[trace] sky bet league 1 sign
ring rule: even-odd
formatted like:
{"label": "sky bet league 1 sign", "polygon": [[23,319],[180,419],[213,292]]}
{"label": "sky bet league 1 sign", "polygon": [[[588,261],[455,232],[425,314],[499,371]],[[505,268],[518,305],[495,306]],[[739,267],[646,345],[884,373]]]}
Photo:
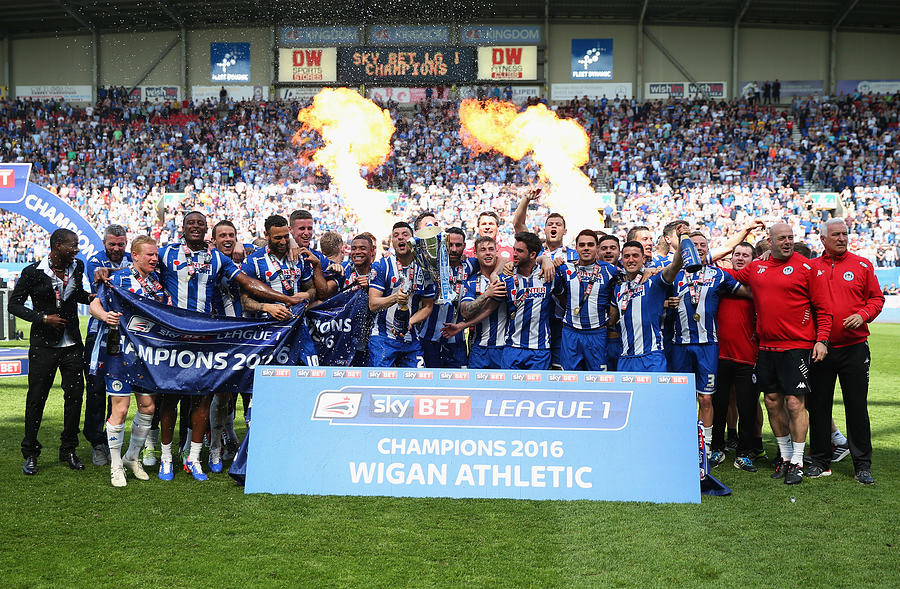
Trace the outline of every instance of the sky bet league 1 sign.
{"label": "sky bet league 1 sign", "polygon": [[85,260],[104,250],[101,237],[93,227],[73,208],[56,195],[43,188],[30,183],[31,163],[0,163],[0,209],[19,214],[45,229],[49,234],[60,228],[70,229],[77,234],[79,241],[79,257]]}
{"label": "sky bet league 1 sign", "polygon": [[[696,404],[693,375],[566,372],[303,367],[258,367],[255,372],[253,411],[245,492],[421,497],[620,500],[662,502],[700,502],[697,456]],[[641,456],[658,456],[651,469],[634,459]]]}
{"label": "sky bet league 1 sign", "polygon": [[210,52],[211,81],[219,84],[234,83],[250,83],[250,43],[210,43]]}
{"label": "sky bet league 1 sign", "polygon": [[571,70],[571,77],[575,80],[609,80],[613,78],[613,38],[605,39],[572,39]]}

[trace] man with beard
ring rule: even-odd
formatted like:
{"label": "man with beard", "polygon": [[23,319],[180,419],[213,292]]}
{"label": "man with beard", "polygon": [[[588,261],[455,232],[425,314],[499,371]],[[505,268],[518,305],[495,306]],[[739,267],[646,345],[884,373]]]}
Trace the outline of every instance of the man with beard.
{"label": "man with beard", "polygon": [[545,280],[542,269],[537,262],[541,249],[540,239],[535,234],[528,232],[516,233],[513,258],[515,268],[513,276],[501,276],[505,284],[508,309],[506,349],[504,348],[502,364],[505,369],[529,369],[546,370],[550,368],[551,358],[550,318],[554,311],[553,295],[563,292],[561,281],[556,278]]}
{"label": "man with beard", "polygon": [[473,260],[462,257],[465,246],[465,234],[459,227],[450,227],[444,234],[448,252],[450,286],[457,298],[453,301],[437,300],[430,315],[423,323],[419,332],[426,368],[463,368],[467,362],[466,344],[461,333],[450,334],[452,330],[445,332],[443,328],[460,322],[459,307],[460,299],[464,293],[466,282],[472,274],[476,265]]}
{"label": "man with beard", "polygon": [[[622,350],[622,344],[621,335],[617,322],[607,326],[607,370],[612,371],[617,370],[618,363]],[[619,238],[613,235],[604,235],[600,237],[598,247],[600,260],[618,268],[621,270],[620,259],[620,242]]]}
{"label": "man with beard", "polygon": [[475,328],[471,343],[467,366],[472,369],[502,368],[502,356],[506,338],[507,308],[506,304],[497,304],[505,295],[505,285],[495,275],[499,260],[496,243],[493,238],[482,236],[475,240],[475,251],[480,271],[467,282],[465,291],[460,302],[460,311],[465,321],[447,328],[448,333],[458,333],[469,327]]}
{"label": "man with beard", "polygon": [[785,223],[777,223],[769,228],[770,258],[765,260],[757,259],[733,274],[734,278],[751,288],[757,317],[757,332],[761,343],[756,365],[757,384],[764,394],[770,423],[781,453],[773,478],[783,478],[786,484],[801,484],[803,476],[803,456],[809,423],[806,407],[806,396],[811,393],[809,374],[812,363],[823,361],[828,353],[828,341],[832,328],[831,303],[826,282],[818,276],[808,259],[794,252],[794,239],[792,227]]}
{"label": "man with beard", "polygon": [[[624,280],[615,286],[610,312],[613,317],[617,318],[622,336],[623,352],[618,364],[619,371],[638,372],[666,372],[667,364],[663,349],[663,341],[661,325],[666,295],[682,266],[681,248],[675,250],[672,263],[664,267],[662,271],[641,282],[646,256],[645,246],[641,242],[633,240],[625,243],[622,249],[622,264],[624,268]],[[688,228],[681,226],[677,231],[686,232]]]}
{"label": "man with beard", "polygon": [[327,276],[331,276],[329,269],[331,262],[324,254],[312,248],[311,245],[314,233],[312,214],[306,210],[294,210],[289,217],[290,236],[297,245],[297,263],[299,267],[301,282],[300,286],[301,290],[308,293],[311,299],[310,304],[314,303],[316,294],[315,287],[313,282],[314,264],[318,265]]}
{"label": "man with beard", "polygon": [[584,229],[576,237],[576,247],[579,258],[577,263],[565,263],[558,267],[557,275],[564,286],[564,294],[560,297],[564,304],[563,324],[561,338],[561,361],[563,370],[576,370],[603,371],[607,370],[606,355],[606,343],[607,315],[615,280],[619,273],[617,268],[603,261],[597,261],[597,235],[593,230]]}
{"label": "man with beard", "polygon": [[[50,254],[42,260],[25,267],[10,297],[9,304],[10,313],[33,324],[30,335],[28,387],[25,402],[25,434],[21,444],[24,460],[23,471],[25,475],[37,475],[37,460],[42,448],[37,438],[46,401],[58,370],[61,374],[64,403],[63,430],[60,439],[59,459],[74,470],[84,470],[84,465],[75,452],[77,446],[84,386],[82,363],[82,343],[76,304],[89,304],[90,296],[82,287],[84,263],[76,258],[78,251],[78,236],[69,229],[57,229],[50,236]],[[31,308],[25,307],[25,301],[31,298]]]}
{"label": "man with beard", "polygon": [[[99,321],[92,317],[89,322],[85,345],[84,367],[86,390],[83,434],[92,447],[92,463],[101,467],[109,462],[109,450],[103,430],[103,424],[107,409],[105,381],[101,378],[90,374],[91,355],[99,327]],[[85,273],[91,285],[91,292],[96,295],[97,285],[95,277],[95,270],[102,267],[117,270],[128,266],[132,258],[130,253],[126,252],[127,241],[125,228],[114,224],[107,227],[103,238],[104,251],[99,252],[86,261]]]}
{"label": "man with beard", "polygon": [[[279,215],[272,215],[265,220],[264,227],[267,243],[266,247],[255,250],[244,262],[241,268],[245,274],[261,282],[276,292],[289,296],[296,296],[298,302],[303,300],[312,301],[314,296],[298,287],[312,281],[312,274],[303,274],[303,269],[289,259],[289,229],[287,220]],[[249,295],[243,295],[241,303],[247,315],[263,318],[265,313],[278,320],[286,320],[292,316],[291,311],[282,305],[254,300]],[[312,270],[311,265],[305,270]]]}
{"label": "man with beard", "polygon": [[[543,254],[554,260],[561,258],[566,262],[575,262],[578,258],[577,252],[573,249],[564,245],[563,240],[567,230],[565,219],[561,214],[553,212],[548,215],[544,223],[544,249]],[[564,311],[562,303],[554,300],[554,311],[550,318],[551,338],[551,368],[562,369],[560,354],[563,323],[562,319]],[[536,201],[541,195],[541,189],[536,189],[521,199],[514,214],[513,221],[514,230],[518,233],[527,231],[526,225],[527,211],[529,204]]]}
{"label": "man with beard", "polygon": [[392,228],[391,241],[394,253],[373,263],[369,285],[369,308],[375,315],[373,327],[369,342],[370,362],[374,367],[425,367],[422,349],[415,327],[425,320],[432,311],[435,294],[435,286],[428,274],[415,263],[415,255],[410,245],[413,234],[411,226],[405,222],[396,222]]}
{"label": "man with beard", "polygon": [[[300,302],[304,298],[295,293],[288,294],[276,291],[241,271],[233,261],[216,249],[210,250],[206,242],[207,224],[205,214],[195,211],[185,215],[183,222],[183,241],[160,248],[158,270],[162,284],[171,297],[173,306],[212,315],[215,294],[224,276],[241,286],[242,292],[256,298],[292,305]],[[203,437],[207,430],[210,404],[212,395],[204,395],[195,399],[191,417],[192,424],[189,456],[184,462],[184,468],[197,480],[203,481],[209,478],[203,472],[199,459]],[[173,476],[171,447],[178,400],[177,394],[163,394],[160,400],[161,434],[161,457],[159,479],[171,480]]]}

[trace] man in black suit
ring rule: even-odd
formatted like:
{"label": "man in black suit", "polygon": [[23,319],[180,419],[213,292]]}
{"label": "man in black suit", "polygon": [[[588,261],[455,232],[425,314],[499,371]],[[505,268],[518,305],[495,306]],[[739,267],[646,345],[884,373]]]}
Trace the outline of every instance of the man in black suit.
{"label": "man in black suit", "polygon": [[[28,387],[25,412],[25,434],[21,446],[25,460],[23,470],[26,475],[37,474],[37,459],[42,447],[37,437],[46,401],[57,371],[61,373],[64,398],[64,421],[59,453],[60,460],[75,470],[84,470],[84,465],[75,452],[78,442],[79,425],[84,392],[82,365],[83,346],[77,313],[77,303],[88,304],[91,296],[83,288],[84,263],[76,258],[78,251],[78,236],[68,229],[58,229],[50,236],[50,252],[47,258],[24,268],[10,298],[9,309],[12,314],[32,323],[30,339]],[[23,304],[30,296],[33,309],[29,309]]]}

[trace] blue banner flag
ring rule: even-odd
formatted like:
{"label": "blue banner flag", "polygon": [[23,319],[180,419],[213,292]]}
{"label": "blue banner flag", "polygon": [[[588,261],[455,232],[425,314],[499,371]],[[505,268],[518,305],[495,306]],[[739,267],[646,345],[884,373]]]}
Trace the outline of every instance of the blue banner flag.
{"label": "blue banner flag", "polygon": [[364,289],[342,291],[306,313],[306,327],[314,345],[320,364],[331,366],[348,366],[352,360],[358,343],[365,337],[365,331],[368,324],[368,296]]}
{"label": "blue banner flag", "polygon": [[103,286],[98,294],[108,310],[120,312],[121,353],[112,357],[105,353],[105,328],[98,337],[98,344],[94,351],[96,372],[107,376],[108,385],[116,393],[134,387],[154,392],[188,394],[206,394],[216,392],[248,392],[252,390],[253,368],[259,365],[299,363],[304,360],[304,339],[302,335],[302,314],[287,322],[263,321],[252,319],[216,317],[168,306],[137,295],[121,288]]}
{"label": "blue banner flag", "polygon": [[70,229],[77,234],[79,242],[79,257],[85,261],[97,253],[104,251],[102,238],[94,228],[81,214],[55,194],[30,182],[31,163],[0,163],[0,208],[24,216],[50,233],[60,228]]}
{"label": "blue banner flag", "polygon": [[106,355],[105,344],[107,329],[103,327],[94,350],[92,366],[94,372],[106,376],[109,386],[115,393],[137,388],[154,392],[188,394],[205,394],[213,392],[252,392],[253,369],[257,366],[294,364],[345,366],[350,363],[367,326],[368,300],[364,290],[342,292],[308,312],[304,304],[294,307],[295,317],[285,323],[254,319],[214,317],[165,305],[136,295],[121,288],[103,286],[98,293],[106,309],[123,313],[120,323],[122,341],[120,354],[113,356]]}

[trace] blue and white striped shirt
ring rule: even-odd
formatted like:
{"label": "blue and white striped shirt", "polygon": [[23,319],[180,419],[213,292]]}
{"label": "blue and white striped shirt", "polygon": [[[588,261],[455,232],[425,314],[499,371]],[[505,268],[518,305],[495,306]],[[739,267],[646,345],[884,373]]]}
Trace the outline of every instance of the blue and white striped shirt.
{"label": "blue and white striped shirt", "polygon": [[608,263],[600,261],[587,266],[566,263],[557,268],[557,275],[564,285],[564,292],[561,298],[565,305],[563,323],[579,330],[605,329],[607,325],[608,311],[613,289],[619,270]]}
{"label": "blue and white striped shirt", "polygon": [[[478,267],[477,260],[473,258],[465,258],[459,266],[450,266],[450,282],[451,288],[457,295],[455,302],[436,301],[430,315],[422,324],[419,335],[422,340],[431,341],[437,341],[442,340],[441,331],[445,323],[458,323],[461,319],[459,312],[459,303],[465,291],[466,282]],[[463,334],[459,333],[445,342],[452,343],[458,343],[463,341]],[[439,288],[435,284],[436,294],[439,294]]]}
{"label": "blue and white striped shirt", "polygon": [[173,306],[180,308],[208,314],[212,313],[215,294],[222,278],[232,282],[241,271],[232,260],[217,250],[190,251],[183,243],[173,243],[159,249],[159,265],[157,270],[163,285],[171,297]]}
{"label": "blue and white striped shirt", "polygon": [[[404,268],[400,267],[396,256],[392,254],[373,263],[370,275],[370,287],[380,291],[383,297],[389,296],[406,285],[405,289],[409,291],[410,295],[408,304],[410,317],[419,309],[424,298],[435,298],[436,288],[429,275],[413,262],[410,267]],[[397,339],[393,332],[394,317],[399,305],[395,304],[376,313],[372,331],[373,336],[377,335],[386,336],[391,339]],[[410,342],[419,339],[415,329],[411,329],[406,333],[403,341]]]}
{"label": "blue and white striped shirt", "polygon": [[303,283],[307,283],[313,279],[313,267],[307,263],[302,264],[291,262],[287,257],[279,258],[269,253],[268,246],[256,250],[244,260],[241,268],[246,274],[262,282],[277,292],[290,296],[301,291]]}
{"label": "blue and white striped shirt", "polygon": [[110,283],[121,288],[145,298],[151,299],[160,302],[168,302],[168,298],[164,289],[160,290],[154,290],[153,285],[163,286],[156,271],[150,273],[147,278],[143,279],[144,283],[148,288],[145,290],[140,281],[135,277],[133,268],[130,265],[113,273],[110,277]]}
{"label": "blue and white striped shirt", "polygon": [[[675,280],[673,296],[679,297],[680,299],[674,323],[674,343],[679,344],[718,343],[717,324],[717,316],[720,296],[728,294],[734,294],[742,285],[727,273],[715,266],[704,266],[699,272],[686,274],[684,270],[680,271]],[[692,290],[697,301],[696,306],[692,301]],[[700,321],[694,319],[694,314],[699,314]]]}
{"label": "blue and white striped shirt", "polygon": [[554,309],[553,294],[561,292],[562,281],[557,278],[552,282],[545,284],[541,267],[536,265],[528,277],[517,274],[513,276],[502,276],[507,288],[508,317],[507,322],[507,345],[518,348],[537,350],[545,350],[550,348],[550,317]]}
{"label": "blue and white striped shirt", "polygon": [[[84,277],[88,280],[90,287],[90,291],[96,295],[97,289],[94,279],[95,270],[102,267],[116,270],[127,267],[132,261],[131,253],[125,252],[122,261],[117,264],[110,261],[105,250],[99,252],[86,261]],[[100,321],[91,316],[88,325],[88,334],[96,333],[99,327]]]}
{"label": "blue and white striped shirt", "polygon": [[[499,305],[490,315],[474,326],[474,334],[473,345],[484,347],[500,348],[506,346],[507,306],[505,302]],[[466,283],[466,290],[460,302],[471,302],[480,296],[488,287],[491,279],[479,273]]]}
{"label": "blue and white striped shirt", "polygon": [[641,284],[636,284],[640,279],[640,275],[632,282],[622,281],[614,287],[615,303],[618,307],[620,316],[619,324],[623,348],[622,357],[642,356],[651,352],[664,350],[661,323],[665,299],[671,284],[665,281],[661,272]]}

